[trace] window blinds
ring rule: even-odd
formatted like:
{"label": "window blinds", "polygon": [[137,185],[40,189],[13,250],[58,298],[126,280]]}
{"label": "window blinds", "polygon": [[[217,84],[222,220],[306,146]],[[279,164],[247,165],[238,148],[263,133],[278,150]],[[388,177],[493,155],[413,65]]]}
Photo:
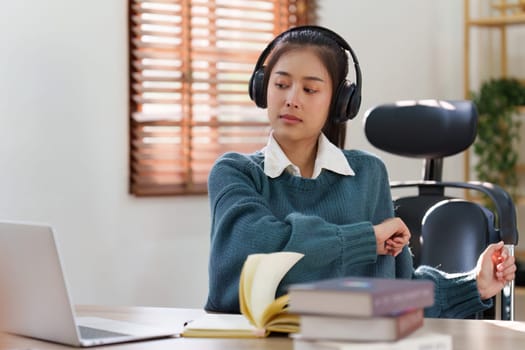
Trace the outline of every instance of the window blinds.
{"label": "window blinds", "polygon": [[259,54],[273,37],[289,27],[312,22],[314,10],[313,1],[299,0],[129,0],[130,57],[130,193],[139,196],[170,195],[206,193],[208,173],[215,160],[226,151],[253,152],[265,145],[269,130],[265,111],[257,108],[248,96],[248,81]]}

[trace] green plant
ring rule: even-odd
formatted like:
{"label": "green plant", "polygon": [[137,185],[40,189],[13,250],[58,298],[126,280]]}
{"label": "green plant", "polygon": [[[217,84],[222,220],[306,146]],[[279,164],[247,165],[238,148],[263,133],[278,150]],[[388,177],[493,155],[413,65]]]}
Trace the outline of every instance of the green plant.
{"label": "green plant", "polygon": [[518,160],[517,146],[520,139],[519,133],[521,122],[516,112],[517,106],[525,105],[525,86],[515,79],[504,78],[490,80],[482,84],[479,93],[472,92],[472,99],[478,111],[478,129],[476,141],[473,146],[474,152],[478,157],[475,169],[479,180],[495,183],[506,189],[511,195],[515,196],[517,189],[517,176],[516,167]]}

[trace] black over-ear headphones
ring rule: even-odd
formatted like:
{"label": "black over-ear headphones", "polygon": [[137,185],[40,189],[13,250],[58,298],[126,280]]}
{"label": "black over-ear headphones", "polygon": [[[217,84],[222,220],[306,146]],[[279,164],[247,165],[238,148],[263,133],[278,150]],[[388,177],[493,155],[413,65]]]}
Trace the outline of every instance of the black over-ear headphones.
{"label": "black over-ear headphones", "polygon": [[296,31],[316,31],[336,42],[340,47],[349,52],[354,64],[356,79],[356,84],[352,83],[345,78],[339,85],[333,96],[330,112],[330,117],[334,123],[342,123],[354,118],[357,114],[359,110],[361,102],[361,73],[357,57],[348,43],[338,34],[326,28],[318,26],[298,26],[285,31],[272,40],[263,51],[257,61],[253,72],[249,82],[249,95],[259,108],[267,108],[267,90],[265,84],[264,72],[265,68],[264,64],[266,59],[274,47],[284,35]]}

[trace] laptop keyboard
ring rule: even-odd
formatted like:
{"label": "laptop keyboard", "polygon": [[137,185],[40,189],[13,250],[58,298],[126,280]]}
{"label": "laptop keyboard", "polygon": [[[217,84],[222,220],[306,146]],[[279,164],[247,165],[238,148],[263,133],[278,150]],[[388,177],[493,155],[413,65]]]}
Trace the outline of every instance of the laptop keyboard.
{"label": "laptop keyboard", "polygon": [[78,326],[80,332],[81,338],[86,339],[96,339],[103,338],[118,337],[127,336],[127,334],[109,331],[93,328],[85,326]]}

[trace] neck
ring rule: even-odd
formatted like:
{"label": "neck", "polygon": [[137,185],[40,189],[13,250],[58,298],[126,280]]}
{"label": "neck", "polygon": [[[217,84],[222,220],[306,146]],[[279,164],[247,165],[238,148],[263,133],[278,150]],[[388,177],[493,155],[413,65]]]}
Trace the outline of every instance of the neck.
{"label": "neck", "polygon": [[312,178],[316,157],[317,156],[318,140],[317,139],[313,140],[304,141],[299,143],[295,142],[293,144],[284,142],[277,141],[281,147],[283,151],[291,162],[299,168],[301,172],[301,176],[308,178]]}

